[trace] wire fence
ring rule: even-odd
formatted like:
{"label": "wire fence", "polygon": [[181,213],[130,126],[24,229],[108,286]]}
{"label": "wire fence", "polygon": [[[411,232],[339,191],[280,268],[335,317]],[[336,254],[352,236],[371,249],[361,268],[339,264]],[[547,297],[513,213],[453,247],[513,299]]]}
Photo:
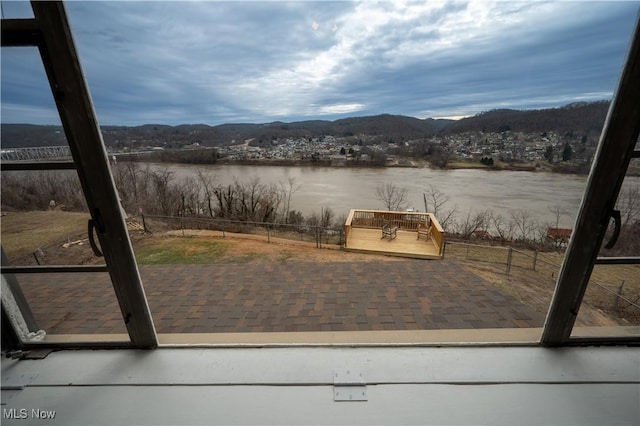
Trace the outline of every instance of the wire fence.
{"label": "wire fence", "polygon": [[[532,271],[539,278],[548,280],[550,286],[555,286],[555,281],[560,271],[562,260],[561,256],[535,250],[526,251],[510,247],[472,244],[453,241],[447,241],[445,247],[445,257],[450,257],[502,267],[505,274],[512,274],[513,268]],[[614,272],[613,266],[606,270],[596,267],[592,273],[587,291],[584,300],[593,306],[604,311],[615,314],[633,324],[640,324],[640,268],[636,265],[626,265],[624,271],[618,266],[618,271]]]}
{"label": "wire fence", "polygon": [[472,244],[453,241],[446,241],[445,256],[447,255],[473,261],[480,261],[500,265],[504,265],[504,272],[509,274],[514,266],[523,269],[529,269],[548,274],[551,278],[556,275],[560,265],[548,259],[539,251],[535,251],[528,252],[511,247]]}
{"label": "wire fence", "polygon": [[201,230],[220,231],[224,237],[226,233],[234,233],[260,235],[265,237],[269,243],[275,238],[315,243],[317,248],[344,248],[344,230],[340,228],[263,222],[255,222],[213,218],[195,217],[184,217],[149,215],[142,215],[143,226],[145,231],[153,231],[153,226],[148,223],[147,219],[157,222],[161,222],[166,226],[175,230]]}

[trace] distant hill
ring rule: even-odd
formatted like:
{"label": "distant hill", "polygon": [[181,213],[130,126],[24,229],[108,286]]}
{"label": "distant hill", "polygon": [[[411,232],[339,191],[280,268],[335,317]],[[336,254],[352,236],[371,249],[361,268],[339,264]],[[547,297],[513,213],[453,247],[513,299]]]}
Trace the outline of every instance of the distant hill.
{"label": "distant hill", "polygon": [[574,103],[558,108],[534,110],[519,110],[501,109],[484,112],[455,122],[445,128],[443,132],[452,134],[470,131],[501,132],[505,130],[527,133],[539,133],[553,131],[562,134],[569,132],[587,133],[592,132],[600,132],[604,122],[609,104],[608,100],[588,103]]}
{"label": "distant hill", "polygon": [[[145,145],[176,147],[197,143],[207,146],[218,146],[253,139],[261,142],[284,138],[317,137],[329,135],[339,137],[377,136],[382,138],[403,139],[423,138],[438,134],[454,134],[472,131],[495,132],[509,131],[529,133],[557,132],[563,134],[570,132],[585,134],[600,131],[607,113],[609,101],[587,103],[573,103],[560,108],[533,110],[513,110],[505,109],[488,111],[461,120],[421,119],[405,116],[384,114],[375,116],[355,117],[332,121],[314,120],[288,123],[276,122],[261,124],[240,123],[211,126],[205,124],[172,126],[156,124],[129,127],[123,126],[102,126],[103,137],[107,146],[115,147]],[[43,126],[23,124],[3,124],[0,130],[2,148],[35,146],[53,146],[66,144],[61,126]]]}
{"label": "distant hill", "polygon": [[408,138],[423,137],[437,133],[452,123],[452,120],[417,119],[412,117],[383,114],[383,115],[342,119],[334,121],[330,127],[332,136],[352,136],[357,135],[382,136],[396,138],[401,137]]}
{"label": "distant hill", "polygon": [[61,126],[35,125],[23,124],[8,124],[2,123],[0,130],[0,145],[2,148],[17,147],[28,147],[55,146],[66,145],[66,139]]}

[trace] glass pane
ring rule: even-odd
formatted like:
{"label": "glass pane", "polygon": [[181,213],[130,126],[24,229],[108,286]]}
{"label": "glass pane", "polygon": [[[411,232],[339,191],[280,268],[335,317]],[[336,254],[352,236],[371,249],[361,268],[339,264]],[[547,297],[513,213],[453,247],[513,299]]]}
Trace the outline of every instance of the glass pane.
{"label": "glass pane", "polygon": [[[2,47],[2,71],[1,86],[2,100],[1,104],[2,118],[2,149],[34,147],[66,146],[67,144],[60,120],[38,49],[34,47]],[[23,151],[21,159],[30,153]],[[3,155],[3,160],[12,159]]]}
{"label": "glass pane", "polygon": [[86,273],[44,273],[14,274],[15,279],[22,290],[39,330],[43,330],[47,336],[87,334],[91,335],[104,334],[124,334],[124,338],[118,336],[122,340],[129,340],[123,320],[108,273]]}
{"label": "glass pane", "polygon": [[2,10],[2,19],[18,19],[33,18],[33,11],[30,4],[29,0],[13,0],[11,1],[3,1],[0,3]]}
{"label": "glass pane", "polygon": [[[622,333],[632,333],[640,336],[640,264],[617,264],[615,265],[595,265],[576,323],[576,327],[598,327],[599,329],[588,330],[574,329],[572,336],[580,336],[586,333],[599,336],[616,335]],[[629,168],[615,207],[621,212],[620,234],[614,246],[610,249],[602,248],[599,257],[631,257],[640,258],[640,178],[637,173],[639,160],[633,159]],[[603,246],[610,240],[614,232],[614,224],[612,219]],[[620,330],[604,328],[605,327],[621,327]]]}
{"label": "glass pane", "polygon": [[[116,182],[158,332],[377,330],[541,327],[573,223],[637,6],[563,3],[514,9],[505,3],[484,7],[430,9],[398,4],[305,3],[303,8],[277,3],[203,3],[177,7],[172,3],[71,2],[69,14],[101,122]],[[344,226],[349,210],[387,208],[377,189],[390,182],[408,193],[393,209],[399,215],[430,210],[443,225],[447,243],[443,260],[428,261],[385,256],[391,249],[369,254],[342,251],[348,237]],[[21,70],[10,57],[3,69],[3,117],[16,124],[30,111],[38,123],[49,124],[45,104],[16,96],[18,88],[47,92],[46,78],[35,84],[27,72],[34,58]],[[398,229],[416,244],[421,244],[417,229]],[[259,42],[246,37],[246,28],[263,28]],[[166,20],[168,31],[158,34],[156,16]],[[399,242],[374,236],[375,243],[391,247]],[[496,16],[492,24],[469,28],[468,22],[486,22]],[[264,15],[286,19],[265,22]],[[478,13],[485,19],[468,19]],[[378,225],[367,230],[380,233]]]}
{"label": "glass pane", "polygon": [[52,171],[20,171],[2,172],[1,188],[3,217],[0,226],[2,237],[2,246],[12,265],[58,265],[103,264],[105,260],[94,255],[89,245],[87,226],[89,218],[83,193],[76,172],[72,170],[56,170]]}
{"label": "glass pane", "polygon": [[[3,171],[0,183],[2,202],[2,220],[0,224],[3,253],[3,266],[26,266],[93,265],[104,264],[104,258],[97,256],[89,245],[88,225],[89,216],[81,185],[75,170],[45,170],[41,171]],[[102,334],[112,335],[107,340],[129,341],[108,273],[28,273],[28,274],[3,274],[3,289],[7,288],[8,305],[14,306],[12,319],[14,326],[21,330],[22,339],[29,342],[53,342],[59,335]],[[51,93],[38,50],[34,48],[2,48],[2,165],[62,161],[71,161],[71,156]]]}

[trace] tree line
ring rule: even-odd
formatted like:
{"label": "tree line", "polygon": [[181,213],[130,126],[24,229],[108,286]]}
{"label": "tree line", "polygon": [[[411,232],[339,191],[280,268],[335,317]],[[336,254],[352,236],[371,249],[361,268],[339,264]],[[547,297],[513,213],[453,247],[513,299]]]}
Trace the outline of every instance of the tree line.
{"label": "tree line", "polygon": [[190,176],[182,180],[176,179],[174,173],[167,168],[153,169],[149,166],[134,162],[123,162],[112,165],[112,170],[122,205],[126,211],[166,216],[200,216],[240,221],[274,223],[328,227],[335,226],[336,213],[329,207],[321,207],[319,211],[305,217],[300,211],[291,209],[292,198],[301,188],[294,178],[289,178],[286,182],[278,184],[264,184],[256,177],[243,181],[237,179],[231,184],[223,185],[216,182],[214,174],[206,168],[197,168],[195,176]]}
{"label": "tree line", "polygon": [[[113,178],[123,209],[129,214],[137,215],[141,213],[162,216],[196,216],[252,222],[260,222],[329,227],[343,226],[346,214],[337,215],[331,207],[323,206],[317,211],[305,216],[299,211],[291,208],[293,197],[302,187],[292,178],[278,185],[261,183],[256,177],[245,181],[235,180],[233,184],[224,185],[217,183],[213,174],[205,168],[197,168],[195,176],[180,180],[167,168],[152,168],[147,164],[128,161],[111,164]],[[24,211],[54,208],[71,211],[86,211],[87,207],[78,177],[74,171],[37,171],[28,173],[4,172],[2,178],[2,209]]]}
{"label": "tree line", "polygon": [[[197,169],[195,176],[180,180],[167,168],[151,168],[148,164],[133,162],[112,163],[112,172],[122,206],[127,213],[135,215],[142,213],[165,216],[196,216],[253,222],[259,222],[328,227],[342,227],[347,213],[338,214],[328,205],[306,216],[297,210],[291,209],[292,199],[302,186],[292,179],[278,185],[262,183],[256,178],[225,185],[217,183],[213,174],[205,168]],[[556,206],[548,206],[554,218],[554,222],[540,222],[525,208],[503,215],[488,209],[460,211],[457,206],[451,204],[448,196],[431,185],[423,193],[425,211],[433,213],[448,234],[463,239],[492,239],[503,243],[512,242],[549,246],[555,244],[547,238],[548,228],[558,228],[562,217],[571,214]],[[40,171],[36,172],[2,172],[1,210],[43,210],[51,208],[73,211],[87,211],[86,204],[81,186],[76,173],[72,171]],[[618,243],[611,253],[617,255],[628,253],[636,254],[640,247],[640,185],[626,187],[620,194],[616,208],[622,212],[622,231]],[[376,187],[376,196],[386,210],[401,211],[407,208],[408,190],[393,183],[385,183]]]}
{"label": "tree line", "polygon": [[[557,246],[558,242],[548,238],[548,228],[558,228],[562,217],[567,216],[571,217],[571,213],[556,205],[547,207],[554,221],[540,222],[528,209],[519,209],[503,215],[489,209],[460,211],[457,206],[451,204],[448,196],[430,184],[423,193],[425,211],[433,213],[445,231],[449,236],[467,240],[475,238],[497,240],[503,244],[513,242],[549,248]],[[616,247],[611,251],[615,254],[637,254],[640,249],[640,185],[627,187],[621,192],[616,207],[621,212],[622,222],[622,231]],[[387,181],[376,188],[376,197],[388,211],[404,211],[408,204],[408,189]]]}

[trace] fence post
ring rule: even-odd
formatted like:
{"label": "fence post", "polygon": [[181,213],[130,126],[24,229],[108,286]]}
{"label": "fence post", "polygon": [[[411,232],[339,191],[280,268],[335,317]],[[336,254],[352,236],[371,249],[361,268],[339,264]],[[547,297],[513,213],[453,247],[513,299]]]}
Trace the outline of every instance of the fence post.
{"label": "fence post", "polygon": [[512,261],[513,249],[512,247],[509,247],[508,254],[506,269],[506,273],[509,274],[510,274],[511,265]]}
{"label": "fence post", "polygon": [[143,228],[144,232],[146,233],[150,232],[147,227],[144,214],[142,210],[143,209],[140,209],[140,213],[142,218]]}
{"label": "fence post", "polygon": [[442,257],[444,260],[446,249],[447,244],[446,241],[443,241],[442,246]]}
{"label": "fence post", "polygon": [[622,294],[623,287],[625,282],[626,281],[622,280],[621,284],[615,297],[615,298],[614,308],[617,312],[619,308],[619,299]]}
{"label": "fence post", "polygon": [[319,228],[317,225],[315,229],[316,244],[316,248],[320,248],[320,235]]}
{"label": "fence post", "polygon": [[182,196],[182,209],[181,220],[182,236],[184,237],[185,235],[184,218],[186,214],[185,199],[185,197],[183,193]]}
{"label": "fence post", "polygon": [[533,270],[536,271],[537,259],[538,255],[538,251],[536,250],[534,251],[533,262]]}
{"label": "fence post", "polygon": [[270,240],[270,228],[267,224],[267,229],[268,243],[272,242]]}

